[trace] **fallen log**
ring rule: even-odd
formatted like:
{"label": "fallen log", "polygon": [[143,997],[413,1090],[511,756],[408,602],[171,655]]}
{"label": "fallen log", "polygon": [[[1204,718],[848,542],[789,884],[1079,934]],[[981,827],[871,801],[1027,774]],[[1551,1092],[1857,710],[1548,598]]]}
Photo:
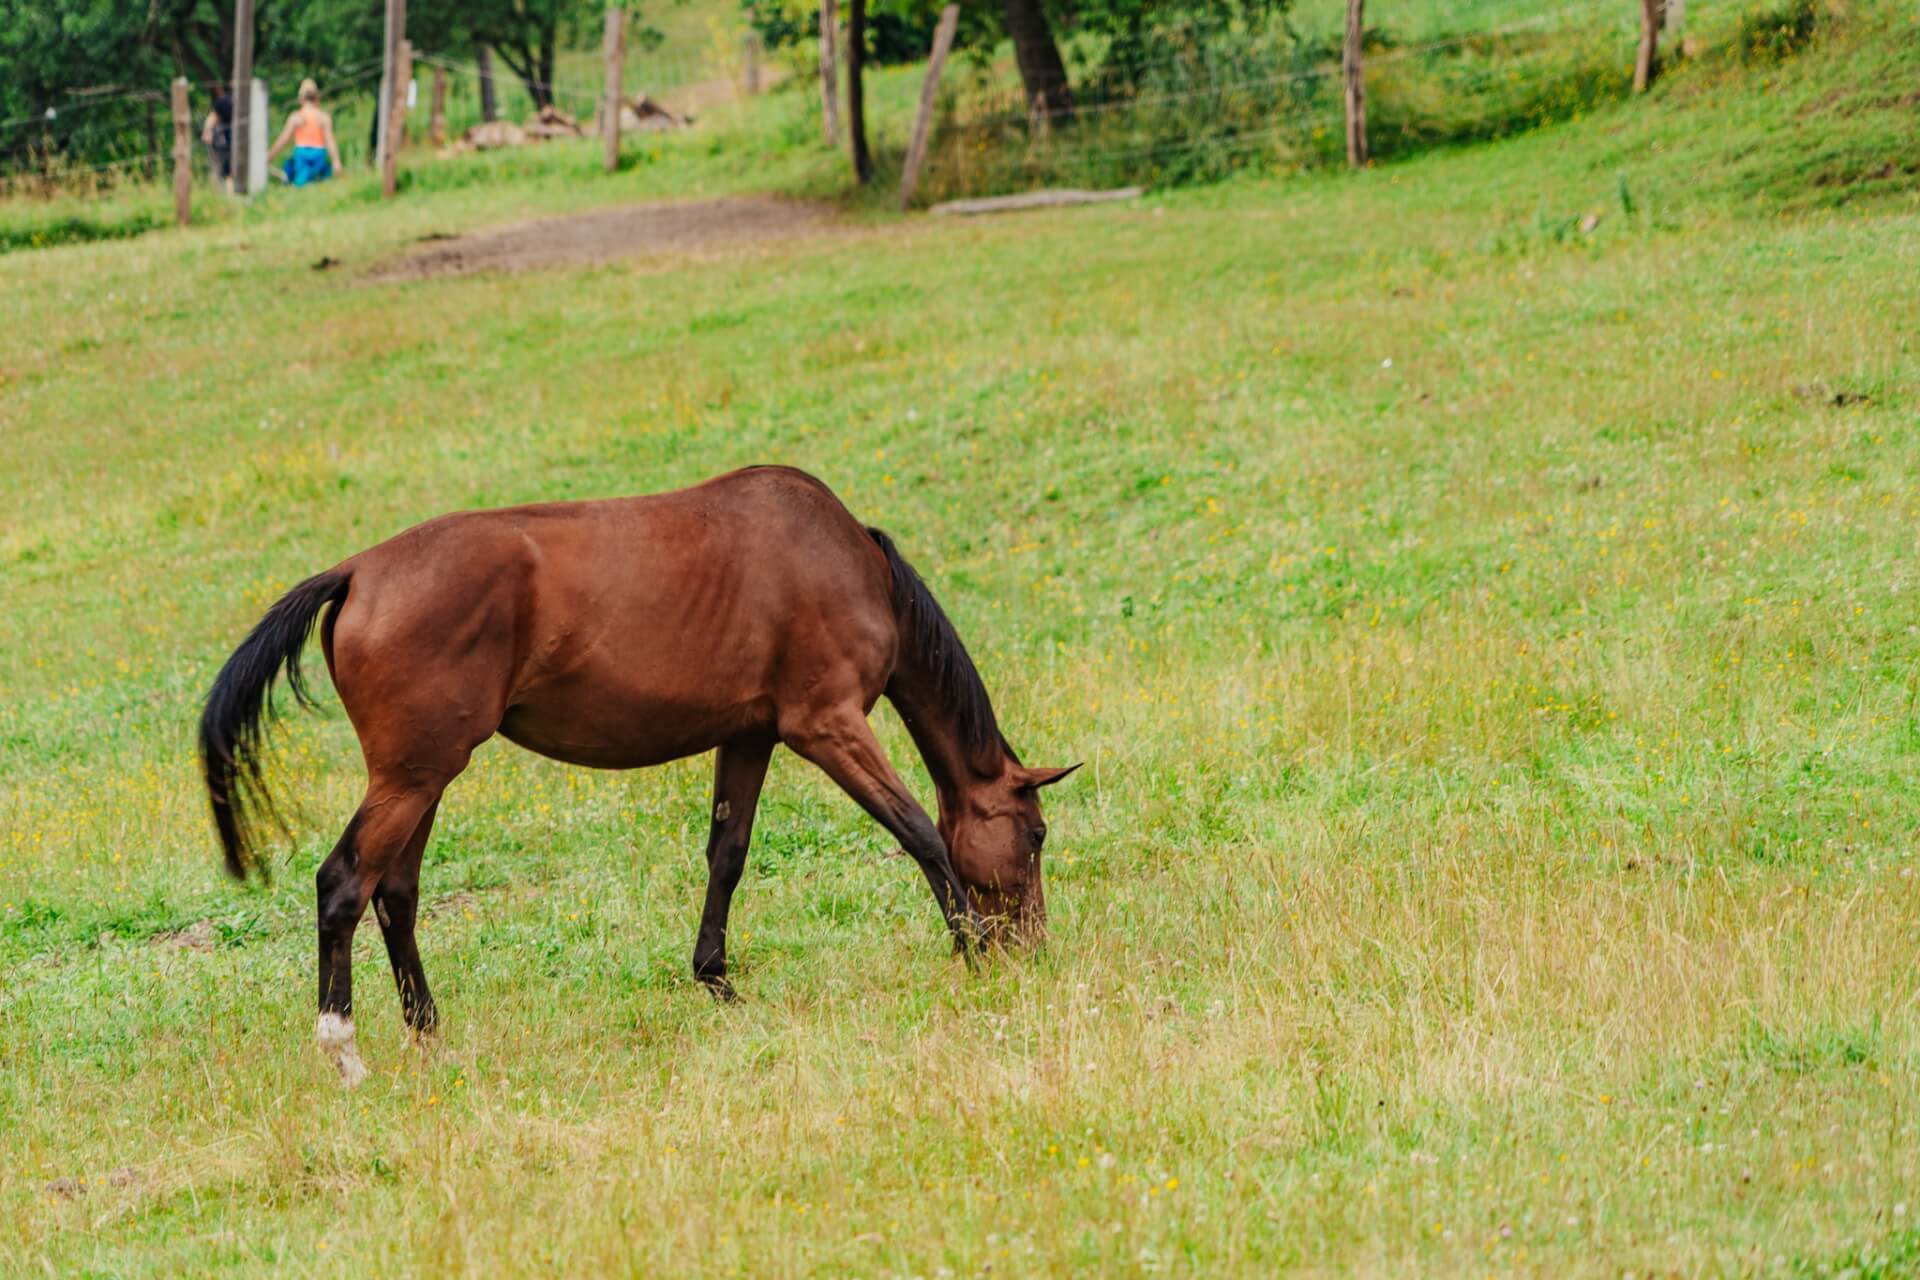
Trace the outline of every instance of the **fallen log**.
{"label": "fallen log", "polygon": [[935,215],[952,216],[989,214],[1025,210],[1111,202],[1136,199],[1144,194],[1144,188],[1136,186],[1103,191],[1092,191],[1073,189],[1051,189],[999,197],[950,201],[934,205],[929,212]]}

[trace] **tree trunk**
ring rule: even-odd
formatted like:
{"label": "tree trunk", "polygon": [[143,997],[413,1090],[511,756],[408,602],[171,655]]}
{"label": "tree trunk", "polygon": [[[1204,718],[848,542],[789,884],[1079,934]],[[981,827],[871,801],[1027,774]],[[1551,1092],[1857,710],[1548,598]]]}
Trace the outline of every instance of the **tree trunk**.
{"label": "tree trunk", "polygon": [[1013,44],[1030,112],[1052,120],[1070,120],[1074,109],[1066,69],[1039,0],[1005,0],[1005,20],[1009,37]]}
{"label": "tree trunk", "polygon": [[1636,60],[1634,78],[1634,92],[1644,93],[1651,84],[1657,72],[1656,62],[1658,33],[1662,22],[1662,0],[1641,0],[1641,34]]}
{"label": "tree trunk", "polygon": [[857,181],[863,185],[870,181],[874,169],[868,143],[865,120],[863,79],[866,35],[866,0],[849,0],[849,38],[847,54],[848,80],[848,122],[851,139],[853,162]]}
{"label": "tree trunk", "polygon": [[520,80],[534,105],[536,111],[551,104],[550,74],[542,75],[540,69],[540,54],[525,45],[516,46],[502,44],[495,47],[501,59]]}
{"label": "tree trunk", "polygon": [[540,52],[539,77],[545,98],[545,105],[551,105],[555,103],[554,71],[556,59],[556,48],[557,42],[555,30],[550,26],[542,32]]}
{"label": "tree trunk", "polygon": [[483,121],[492,122],[498,119],[498,110],[491,49],[484,41],[476,44],[476,60],[478,71],[480,103]]}

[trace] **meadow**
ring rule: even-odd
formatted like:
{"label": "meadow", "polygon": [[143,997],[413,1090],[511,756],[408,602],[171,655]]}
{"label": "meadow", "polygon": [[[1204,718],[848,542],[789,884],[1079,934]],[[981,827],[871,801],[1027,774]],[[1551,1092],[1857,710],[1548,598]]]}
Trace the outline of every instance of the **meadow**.
{"label": "meadow", "polygon": [[[993,220],[899,219],[852,199],[835,231],[796,242],[580,270],[369,284],[360,273],[426,237],[635,198],[834,190],[844,165],[808,133],[805,95],[775,95],[599,177],[591,144],[415,167],[391,206],[361,176],[303,202],[284,191],[190,231],[0,255],[0,1272],[25,1275],[1136,1274],[1911,1275],[1920,1269],[1920,885],[1914,884],[1920,673],[1913,553],[1920,506],[1920,188],[1914,172],[1920,24],[1888,3],[1776,66],[1704,57],[1639,100],[1494,142],[1420,151],[1362,174],[1255,174],[1124,205]],[[201,697],[225,656],[281,590],[367,545],[446,509],[661,490],[757,461],[805,466],[896,539],[956,620],[1024,757],[1087,767],[1047,795],[1049,945],[970,974],[952,955],[916,869],[818,773],[776,754],[729,945],[739,1004],[717,1006],[691,978],[710,764],[593,774],[491,742],[450,790],[426,854],[421,945],[446,1025],[436,1054],[408,1048],[376,928],[359,934],[357,1027],[373,1079],[345,1093],[313,1045],[313,871],[361,793],[357,747],[336,701],[286,720],[273,779],[299,812],[268,889],[223,879],[191,745]],[[886,705],[873,717],[912,785],[931,790]],[[896,128],[914,83],[901,71],[875,94]]]}

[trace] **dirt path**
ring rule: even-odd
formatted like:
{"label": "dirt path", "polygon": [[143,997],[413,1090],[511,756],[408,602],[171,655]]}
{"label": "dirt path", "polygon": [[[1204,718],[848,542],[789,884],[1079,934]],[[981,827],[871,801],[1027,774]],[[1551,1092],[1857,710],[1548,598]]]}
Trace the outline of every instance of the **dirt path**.
{"label": "dirt path", "polygon": [[443,241],[373,267],[364,278],[376,282],[414,280],[438,276],[596,264],[631,257],[654,255],[693,255],[716,249],[820,233],[834,224],[832,206],[762,197],[740,197],[697,202],[666,202],[631,205],[542,220]]}

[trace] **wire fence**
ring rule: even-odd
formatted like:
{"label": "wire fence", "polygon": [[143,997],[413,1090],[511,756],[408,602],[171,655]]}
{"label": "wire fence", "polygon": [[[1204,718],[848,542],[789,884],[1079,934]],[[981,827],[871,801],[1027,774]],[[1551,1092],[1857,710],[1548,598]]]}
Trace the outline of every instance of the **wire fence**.
{"label": "wire fence", "polygon": [[[1101,74],[1100,49],[1080,59],[1096,69],[1073,86],[1070,102],[1030,102],[1008,59],[978,60],[943,90],[928,171],[917,189],[927,202],[1055,184],[1078,186],[1162,185],[1217,178],[1247,167],[1305,168],[1344,162],[1344,113],[1339,42],[1277,25],[1188,43],[1170,39],[1143,58],[1131,50],[1120,75]],[[1499,137],[1581,114],[1629,91],[1633,27],[1616,11],[1578,0],[1468,31],[1408,42],[1369,28],[1364,59],[1368,131],[1374,156],[1384,159],[1418,146]],[[894,139],[886,137],[879,148],[884,160]]]}
{"label": "wire fence", "polygon": [[[40,112],[0,121],[0,196],[98,195],[130,180],[155,181],[170,176],[174,133],[169,84],[152,89],[114,87],[106,92],[72,96]],[[332,113],[343,163],[350,169],[372,163],[384,60],[378,56],[304,72],[320,86],[324,106]],[[484,120],[481,65],[469,55],[429,51],[415,53],[414,102],[409,110],[408,133],[421,141],[428,135],[433,71],[445,75],[444,128],[453,139]],[[577,75],[555,73],[550,82],[518,76],[496,55],[491,73],[499,117],[526,121],[534,115],[536,98],[544,97],[584,125],[599,107],[602,85],[584,77],[599,68],[596,54],[589,70],[584,56],[566,59],[583,65]],[[680,88],[729,77],[734,69],[719,65],[711,54],[634,49],[628,51],[624,79],[628,98],[642,92],[658,97]],[[212,91],[196,85],[190,96],[192,165],[196,181],[209,181],[213,165],[202,131],[212,100]],[[269,84],[269,130],[298,107],[296,78]]]}
{"label": "wire fence", "polygon": [[[1342,155],[1339,41],[1280,23],[1201,39],[1171,38],[1130,53],[1118,78],[1100,48],[1069,46],[1069,61],[1081,69],[1069,102],[1028,102],[1010,46],[961,59],[943,86],[922,198],[932,200],[1063,182],[1079,185],[1163,184],[1217,177],[1244,167],[1332,164]],[[1495,137],[1575,115],[1625,92],[1630,76],[1628,6],[1575,0],[1479,27],[1408,42],[1369,28],[1366,64],[1369,134],[1378,158],[1417,145]],[[0,194],[87,194],[169,174],[173,129],[166,87],[109,86],[32,115],[0,123]],[[376,56],[314,71],[348,169],[372,163],[382,66]],[[442,137],[454,141],[483,118],[480,65],[464,51],[427,50],[415,54],[416,96],[407,123],[414,142],[428,138],[433,78],[444,78]],[[536,99],[550,100],[586,129],[601,100],[597,54],[565,54],[548,82],[526,80],[494,58],[495,99],[504,118],[526,120]],[[741,69],[706,53],[634,49],[626,55],[626,95],[664,96],[737,77]],[[872,112],[883,175],[904,149],[907,122],[884,110]],[[210,169],[200,132],[211,100],[203,90],[192,101],[194,168],[203,180]],[[291,77],[269,94],[269,127],[297,106]],[[796,74],[793,82],[818,112],[817,79]],[[44,141],[20,147],[38,128]]]}

